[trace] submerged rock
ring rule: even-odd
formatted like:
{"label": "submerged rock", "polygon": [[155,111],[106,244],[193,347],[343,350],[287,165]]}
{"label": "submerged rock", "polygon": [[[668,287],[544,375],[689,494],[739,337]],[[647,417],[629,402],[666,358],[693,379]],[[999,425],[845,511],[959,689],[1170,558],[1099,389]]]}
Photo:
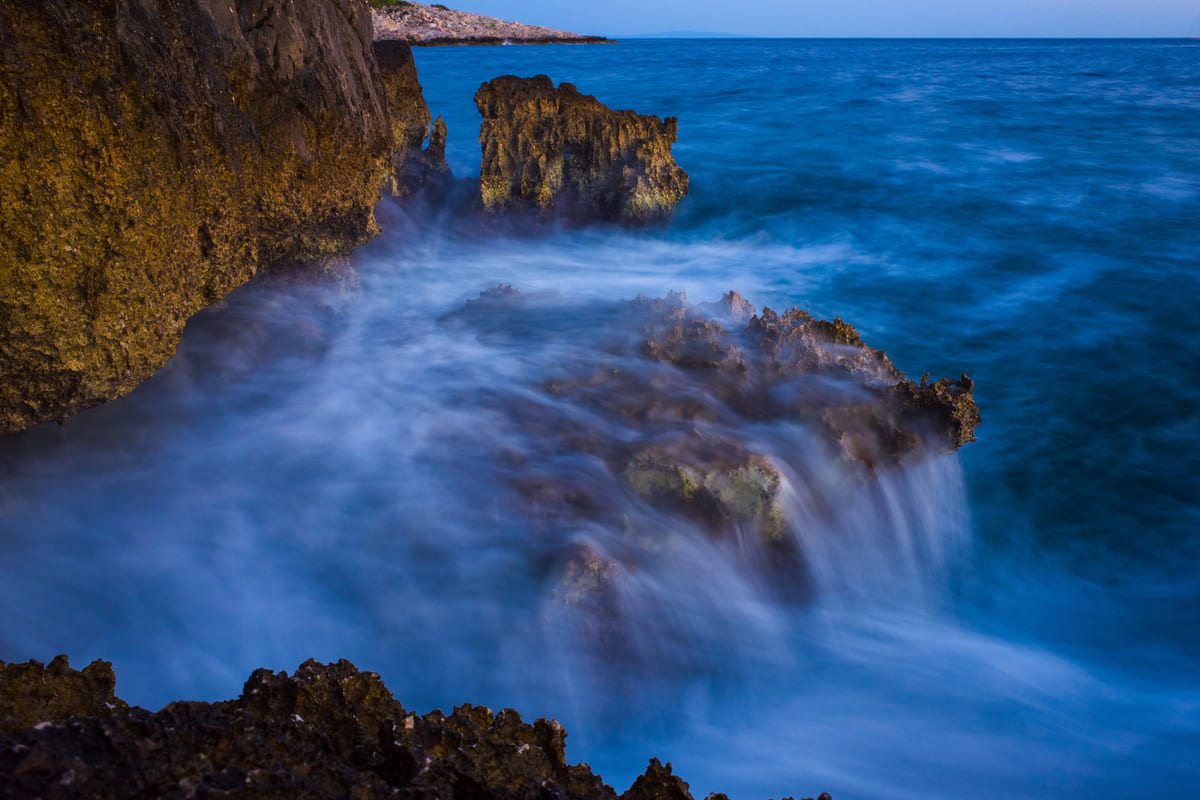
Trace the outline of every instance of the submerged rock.
{"label": "submerged rock", "polygon": [[489,210],[520,209],[555,212],[571,219],[647,223],[667,216],[688,191],[688,177],[671,156],[671,147],[677,137],[677,120],[608,109],[593,97],[580,94],[572,84],[562,83],[557,89],[546,75],[529,78],[502,76],[482,85],[474,98],[483,119],[480,137],[482,148],[480,186],[483,205]]}
{"label": "submerged rock", "polygon": [[[868,469],[934,453],[951,452],[973,440],[980,417],[972,395],[973,383],[965,374],[957,382],[946,378],[929,385],[927,374],[919,384],[909,380],[882,351],[868,347],[852,326],[839,318],[826,322],[796,308],[781,315],[767,308],[740,324],[753,309],[736,292],[729,292],[721,302],[695,308],[680,293],[658,300],[639,297],[631,306],[642,337],[641,347],[644,357],[672,364],[704,383],[709,396],[721,402],[709,409],[683,408],[680,413],[717,417],[725,410],[751,420],[793,419],[820,425],[836,443],[850,433],[875,439],[869,452],[855,452],[853,457]],[[717,319],[736,326],[728,331]]]}
{"label": "submerged rock", "polygon": [[637,496],[655,505],[680,510],[718,536],[736,527],[754,530],[769,544],[783,541],[786,524],[779,500],[781,477],[778,471],[767,459],[728,442],[711,437],[693,436],[682,440],[668,440],[639,448],[620,475]]}
{"label": "submerged rock", "polygon": [[419,92],[383,91],[372,48],[371,13],[361,0],[244,0],[235,4],[211,0],[30,3],[0,0],[0,120],[0,421],[0,434],[65,417],[131,391],[172,356],[186,319],[266,267],[325,260],[346,254],[378,232],[373,214],[396,135],[408,143],[428,130],[428,114]]}
{"label": "submerged rock", "polygon": [[[565,762],[565,729],[555,721],[540,719],[530,726],[511,708],[495,713],[483,706],[461,705],[448,716],[437,710],[422,716],[406,711],[373,672],[361,672],[345,659],[334,664],[305,661],[292,676],[260,669],[250,676],[239,699],[215,703],[175,702],[155,714],[112,698],[112,671],[100,661],[80,673],[68,669],[62,655],[44,671],[37,662],[0,669],[0,770],[0,795],[16,797],[85,798],[164,797],[293,798],[568,798],[614,800],[618,795],[585,765]],[[654,758],[646,771],[622,797],[632,800],[655,798],[691,799],[687,784]],[[31,678],[43,681],[62,695],[77,694],[73,702],[44,704],[36,714],[18,708]],[[112,707],[96,707],[95,701],[107,696]]]}
{"label": "submerged rock", "polygon": [[547,578],[561,618],[568,615],[585,642],[612,658],[635,658],[642,647],[647,663],[663,659],[636,629],[644,624],[621,612],[622,590],[637,591],[637,573],[669,574],[680,569],[688,553],[721,552],[721,558],[744,564],[756,583],[784,600],[801,602],[812,596],[807,574],[804,524],[820,526],[839,513],[822,495],[821,485],[871,486],[887,472],[954,450],[971,440],[980,419],[969,379],[910,382],[883,351],[868,347],[850,323],[821,320],[795,308],[783,314],[764,308],[761,312],[733,291],[716,303],[694,305],[680,293],[603,307],[578,307],[546,295],[525,295],[510,285],[487,290],[445,320],[470,326],[481,336],[512,336],[522,346],[544,329],[572,339],[574,357],[540,385],[541,403],[524,394],[502,411],[528,444],[520,460],[505,465],[518,516],[529,520],[533,535],[561,542],[558,562]]}

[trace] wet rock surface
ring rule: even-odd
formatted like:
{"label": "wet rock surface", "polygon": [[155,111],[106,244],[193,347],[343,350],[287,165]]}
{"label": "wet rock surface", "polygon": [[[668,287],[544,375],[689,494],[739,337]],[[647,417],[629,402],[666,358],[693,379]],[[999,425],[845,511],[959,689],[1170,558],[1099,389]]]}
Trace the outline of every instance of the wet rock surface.
{"label": "wet rock surface", "polygon": [[609,109],[593,97],[582,94],[569,82],[557,86],[545,75],[528,78],[502,76],[482,85],[474,99],[482,115],[480,188],[483,205],[487,210],[531,210],[577,220],[602,220],[639,224],[664,219],[688,191],[688,177],[671,156],[671,147],[677,137],[677,120]]}
{"label": "wet rock surface", "polygon": [[326,260],[346,254],[378,232],[373,213],[396,133],[426,132],[429,122],[418,93],[384,98],[373,53],[370,9],[357,0],[244,0],[235,4],[212,0],[25,3],[5,0],[0,9],[0,195],[0,433],[61,419],[130,391],[172,356],[185,320],[265,267]]}
{"label": "wet rock surface", "polygon": [[[687,569],[684,563],[663,567],[693,547],[687,537],[702,535],[731,560],[743,559],[758,582],[775,583],[780,596],[800,602],[807,598],[802,521],[794,517],[788,496],[831,479],[869,485],[882,475],[954,450],[971,440],[980,419],[970,378],[910,381],[882,351],[867,346],[852,326],[839,319],[824,322],[796,308],[782,314],[753,306],[733,291],[716,303],[692,304],[682,293],[587,309],[559,305],[553,295],[524,295],[508,284],[487,290],[446,320],[467,325],[481,336],[536,336],[541,325],[562,332],[564,315],[575,314],[574,341],[591,343],[594,360],[565,365],[539,387],[541,398],[502,402],[527,448],[507,469],[518,515],[530,519],[535,536],[566,539],[555,572],[557,611],[588,641],[611,658],[634,657],[637,622],[624,612],[626,593],[638,591],[637,577],[650,563],[669,570]],[[809,517],[837,516],[812,498]],[[782,431],[792,431],[790,442],[772,440]],[[622,534],[588,535],[590,527]],[[816,464],[817,473],[803,474],[806,463]]]}
{"label": "wet rock surface", "polygon": [[[176,702],[154,713],[112,699],[112,671],[100,661],[80,673],[68,669],[62,655],[43,671],[40,664],[10,665],[0,672],[0,711],[7,727],[0,729],[0,796],[60,798],[190,797],[265,798],[616,798],[617,794],[585,765],[565,762],[566,731],[556,721],[540,719],[530,726],[511,708],[496,713],[482,706],[462,705],[448,715],[436,710],[422,716],[406,711],[374,673],[361,672],[345,659],[330,665],[308,660],[292,675],[260,669],[250,676],[239,699],[216,703]],[[632,800],[691,799],[687,784],[654,758],[646,771],[622,797]],[[27,705],[16,711],[36,674],[43,673],[37,684],[76,698],[29,715]],[[94,701],[106,695],[116,708],[96,709]]]}

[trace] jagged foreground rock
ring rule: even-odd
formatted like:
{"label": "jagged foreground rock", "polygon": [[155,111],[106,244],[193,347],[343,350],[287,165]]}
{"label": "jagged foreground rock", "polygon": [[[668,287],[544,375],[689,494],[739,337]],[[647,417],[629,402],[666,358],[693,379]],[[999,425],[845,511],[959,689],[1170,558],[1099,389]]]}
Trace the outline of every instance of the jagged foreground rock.
{"label": "jagged foreground rock", "polygon": [[[497,713],[483,707],[461,705],[448,716],[436,710],[421,717],[405,710],[374,673],[359,671],[346,660],[326,665],[309,660],[291,676],[260,669],[250,676],[239,699],[219,703],[177,702],[156,713],[128,707],[111,693],[115,681],[110,664],[97,661],[81,672],[70,670],[64,655],[45,668],[38,662],[0,666],[0,798],[420,798],[430,800],[505,798],[570,798],[607,800],[618,795],[585,765],[565,763],[565,730],[557,722],[540,719],[530,726],[511,708]],[[689,785],[654,758],[646,771],[622,797],[626,800],[687,800]]]}
{"label": "jagged foreground rock", "polygon": [[[362,0],[117,0],[108,3],[0,1],[0,290],[0,434],[59,419],[131,391],[171,356],[187,318],[266,267],[321,262],[348,253],[378,231],[372,212],[399,136],[402,151],[423,139],[430,120],[417,86],[383,93],[372,47],[371,16]],[[415,76],[394,69],[395,81],[415,83]]]}
{"label": "jagged foreground rock", "polygon": [[675,163],[670,150],[677,137],[677,120],[609,109],[593,97],[580,94],[570,82],[555,87],[548,76],[529,77],[501,76],[481,86],[474,99],[482,116],[480,190],[486,210],[527,209],[556,213],[568,218],[639,224],[665,218],[688,191],[688,175]]}

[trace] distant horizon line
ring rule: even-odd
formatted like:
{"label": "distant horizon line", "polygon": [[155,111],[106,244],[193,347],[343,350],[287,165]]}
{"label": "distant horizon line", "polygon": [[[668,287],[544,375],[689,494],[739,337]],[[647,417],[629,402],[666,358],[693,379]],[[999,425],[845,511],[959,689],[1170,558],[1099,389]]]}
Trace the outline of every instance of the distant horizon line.
{"label": "distant horizon line", "polygon": [[610,39],[748,39],[775,40],[907,40],[911,41],[946,40],[972,41],[977,40],[1001,41],[1200,41],[1200,35],[1191,34],[1178,36],[996,36],[986,35],[960,36],[894,36],[884,35],[862,36],[775,36],[694,31],[669,31],[665,32],[631,34],[591,34]]}

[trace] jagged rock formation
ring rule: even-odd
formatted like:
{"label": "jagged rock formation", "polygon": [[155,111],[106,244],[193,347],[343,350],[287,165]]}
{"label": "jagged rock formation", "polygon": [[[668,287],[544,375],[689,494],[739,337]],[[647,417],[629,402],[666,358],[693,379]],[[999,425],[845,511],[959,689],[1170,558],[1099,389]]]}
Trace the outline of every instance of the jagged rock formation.
{"label": "jagged rock formation", "polygon": [[431,114],[424,99],[411,49],[408,44],[397,40],[375,39],[373,50],[379,69],[383,96],[391,117],[393,142],[391,175],[387,184],[388,193],[400,197],[410,195],[432,181],[452,179],[445,157],[447,127],[440,116],[431,124]]}
{"label": "jagged rock formation", "polygon": [[441,4],[424,4],[402,0],[371,0],[376,38],[401,40],[417,46],[454,45],[544,44],[559,43],[607,43],[612,41],[599,36],[583,36],[568,32],[503,20],[449,8]]}
{"label": "jagged rock formation", "polygon": [[81,671],[71,669],[66,655],[58,655],[47,667],[36,661],[20,664],[0,664],[0,734],[16,732],[48,720],[64,720],[73,716],[105,717],[128,706],[124,701],[116,698],[114,693],[116,678],[109,662],[95,661]]}
{"label": "jagged rock formation", "polygon": [[320,261],[346,254],[377,232],[372,210],[389,167],[394,129],[428,129],[428,113],[417,95],[389,105],[379,91],[369,9],[359,0],[165,0],[32,3],[0,0],[0,323],[0,434],[68,416],[128,392],[170,358],[187,318],[269,265]]}
{"label": "jagged rock formation", "polygon": [[[291,676],[260,669],[250,676],[239,699],[219,703],[176,702],[155,713],[114,701],[115,708],[96,708],[93,696],[76,688],[113,673],[102,661],[80,672],[69,670],[63,655],[44,670],[37,662],[0,669],[0,720],[16,719],[8,705],[30,680],[62,696],[63,702],[45,704],[43,713],[19,717],[22,724],[0,727],[0,796],[57,798],[196,797],[253,798],[568,798],[614,800],[618,795],[585,765],[565,763],[565,730],[557,722],[540,719],[530,726],[511,708],[495,713],[484,707],[462,705],[448,716],[436,710],[421,717],[405,710],[374,673],[359,671],[346,660],[326,665],[309,660]],[[626,800],[690,800],[687,784],[654,758],[646,771],[622,797]]]}
{"label": "jagged rock formation", "polygon": [[[618,587],[660,555],[688,549],[683,538],[697,534],[752,561],[757,578],[778,584],[789,599],[803,602],[807,595],[801,521],[788,515],[785,474],[804,475],[806,457],[823,465],[820,479],[867,487],[885,472],[956,449],[972,440],[980,419],[970,379],[910,382],[882,351],[868,347],[852,326],[839,319],[825,322],[795,308],[783,314],[756,308],[732,291],[717,303],[693,305],[681,293],[599,308],[574,308],[503,285],[485,292],[447,319],[489,337],[514,328],[537,331],[543,313],[551,330],[565,312],[587,321],[571,333],[596,359],[576,358],[542,384],[543,403],[522,398],[513,416],[515,428],[542,448],[505,467],[517,513],[529,519],[532,535],[565,539],[556,570],[558,583],[551,593],[589,644],[612,659],[638,650],[626,640],[642,623],[624,617]],[[571,532],[593,528],[616,532],[604,553]],[[554,464],[587,453],[595,468],[563,471]],[[785,427],[805,431],[783,448],[769,441]]]}
{"label": "jagged rock formation", "polygon": [[502,76],[482,85],[474,98],[483,118],[480,137],[482,156],[480,178],[482,201],[488,210],[521,209],[555,212],[569,218],[644,223],[666,217],[688,191],[688,177],[671,156],[671,147],[677,137],[677,120],[608,109],[593,97],[580,94],[574,85],[564,82],[557,89],[546,75],[529,78]]}

